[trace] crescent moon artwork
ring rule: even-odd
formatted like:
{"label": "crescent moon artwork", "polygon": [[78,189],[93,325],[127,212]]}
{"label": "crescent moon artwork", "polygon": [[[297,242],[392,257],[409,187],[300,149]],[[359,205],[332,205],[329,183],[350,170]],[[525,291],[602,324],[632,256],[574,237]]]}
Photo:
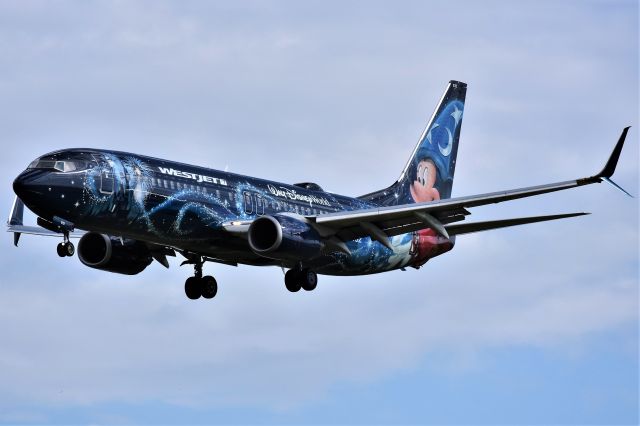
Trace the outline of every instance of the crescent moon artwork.
{"label": "crescent moon artwork", "polygon": [[442,147],[439,143],[438,147],[440,151],[443,156],[448,157],[450,154],[452,150],[453,146],[453,137],[451,132],[448,127],[444,127],[447,132],[448,136],[448,143],[446,147]]}

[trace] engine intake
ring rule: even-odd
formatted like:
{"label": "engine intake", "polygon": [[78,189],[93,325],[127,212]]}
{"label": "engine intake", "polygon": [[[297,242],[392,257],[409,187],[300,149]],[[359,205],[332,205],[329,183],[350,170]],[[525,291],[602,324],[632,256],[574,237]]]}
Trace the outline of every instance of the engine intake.
{"label": "engine intake", "polygon": [[248,230],[248,240],[251,248],[256,254],[274,259],[293,260],[310,259],[321,254],[323,244],[319,235],[310,225],[302,220],[290,216],[280,215],[262,216],[254,220]]}
{"label": "engine intake", "polygon": [[81,262],[85,265],[93,268],[122,274],[133,275],[140,273],[152,262],[152,256],[147,246],[142,242],[135,240],[117,238],[94,232],[87,232],[80,240],[78,244],[78,256]]}

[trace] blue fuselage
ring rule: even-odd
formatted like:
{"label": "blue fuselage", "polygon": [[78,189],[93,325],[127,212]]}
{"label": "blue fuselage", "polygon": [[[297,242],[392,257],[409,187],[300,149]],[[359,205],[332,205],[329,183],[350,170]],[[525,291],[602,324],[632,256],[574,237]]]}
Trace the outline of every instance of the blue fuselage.
{"label": "blue fuselage", "polygon": [[[227,262],[257,265],[277,265],[293,267],[285,261],[271,259],[258,255],[251,250],[246,239],[225,231],[223,224],[233,221],[248,221],[258,216],[288,213],[303,216],[314,216],[341,211],[375,207],[372,202],[325,192],[313,183],[290,185],[164,160],[120,152],[85,149],[70,149],[49,154],[38,159],[15,180],[14,189],[27,206],[39,216],[48,220],[59,218],[72,222],[77,228],[174,248],[187,252],[197,253]],[[352,275],[373,273],[423,264],[429,258],[451,249],[453,242],[419,232],[392,237],[393,251],[367,237],[347,242],[351,254],[328,252],[305,263],[321,274]]]}

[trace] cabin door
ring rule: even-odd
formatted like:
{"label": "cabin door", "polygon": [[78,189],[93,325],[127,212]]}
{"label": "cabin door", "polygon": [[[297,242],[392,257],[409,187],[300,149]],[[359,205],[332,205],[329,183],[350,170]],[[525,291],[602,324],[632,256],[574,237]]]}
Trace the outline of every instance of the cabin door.
{"label": "cabin door", "polygon": [[104,165],[101,172],[100,185],[100,192],[104,194],[113,194],[115,185],[113,172],[111,167]]}
{"label": "cabin door", "polygon": [[250,192],[245,191],[243,194],[244,201],[244,205],[245,213],[248,214],[253,214],[254,209],[253,202],[253,198]]}

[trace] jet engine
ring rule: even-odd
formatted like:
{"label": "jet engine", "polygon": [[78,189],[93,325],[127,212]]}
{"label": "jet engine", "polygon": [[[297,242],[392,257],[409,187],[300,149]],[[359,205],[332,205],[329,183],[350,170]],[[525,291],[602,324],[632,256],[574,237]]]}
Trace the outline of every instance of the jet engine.
{"label": "jet engine", "polygon": [[272,216],[262,216],[254,220],[248,229],[248,239],[251,249],[257,254],[269,258],[285,260],[299,260],[310,259],[321,254],[323,246],[320,235],[307,223],[302,220],[289,216],[276,214]]}
{"label": "jet engine", "polygon": [[84,265],[97,269],[118,273],[130,275],[134,275],[143,271],[152,261],[152,256],[147,246],[142,242],[135,240],[117,238],[94,232],[88,232],[79,240],[77,253],[80,260]]}

